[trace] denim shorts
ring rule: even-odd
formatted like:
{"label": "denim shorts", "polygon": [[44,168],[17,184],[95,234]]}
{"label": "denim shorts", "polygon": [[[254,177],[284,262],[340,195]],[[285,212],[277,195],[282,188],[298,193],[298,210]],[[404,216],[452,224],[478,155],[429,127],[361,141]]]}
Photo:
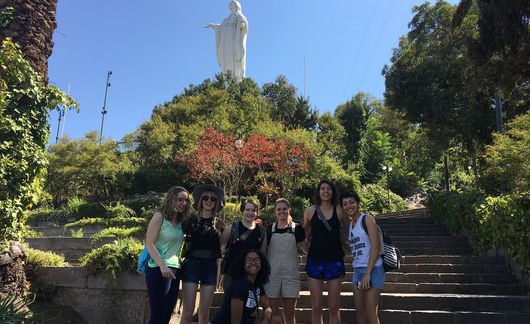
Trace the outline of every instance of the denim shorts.
{"label": "denim shorts", "polygon": [[[371,285],[372,288],[376,288],[382,291],[384,286],[385,278],[385,274],[383,265],[373,267],[370,275]],[[358,283],[362,280],[362,277],[367,267],[355,267],[352,280],[354,287],[357,287]]]}
{"label": "denim shorts", "polygon": [[329,280],[338,278],[344,275],[345,271],[344,263],[342,259],[335,261],[325,261],[315,260],[311,258],[307,258],[305,270],[308,276],[312,278],[324,280]]}
{"label": "denim shorts", "polygon": [[184,261],[183,268],[182,283],[195,283],[199,284],[206,286],[215,286],[217,281],[217,259],[201,259],[191,257],[193,258],[188,258]]}

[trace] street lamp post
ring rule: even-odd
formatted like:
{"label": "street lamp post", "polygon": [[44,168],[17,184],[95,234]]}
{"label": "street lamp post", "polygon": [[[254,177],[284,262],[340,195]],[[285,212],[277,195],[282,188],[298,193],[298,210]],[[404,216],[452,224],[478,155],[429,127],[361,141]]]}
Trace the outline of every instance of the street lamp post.
{"label": "street lamp post", "polygon": [[391,166],[383,165],[382,169],[386,172],[386,176],[387,192],[387,206],[389,213],[390,211],[390,196],[389,179],[389,172],[393,171]]}

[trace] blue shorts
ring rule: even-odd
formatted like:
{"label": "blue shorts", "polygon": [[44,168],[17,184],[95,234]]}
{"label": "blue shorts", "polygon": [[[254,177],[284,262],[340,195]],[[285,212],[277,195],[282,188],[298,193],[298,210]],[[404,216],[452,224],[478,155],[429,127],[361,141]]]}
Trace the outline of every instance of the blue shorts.
{"label": "blue shorts", "polygon": [[307,260],[305,270],[308,276],[312,278],[324,280],[329,280],[339,278],[345,274],[345,269],[343,260],[331,261],[325,261],[315,260],[308,257]]}
{"label": "blue shorts", "polygon": [[[376,288],[382,291],[384,286],[385,278],[385,274],[384,270],[383,265],[381,265],[373,268],[370,275],[371,285],[372,288]],[[362,280],[362,277],[367,267],[355,267],[352,280],[354,287],[357,287],[358,283]]]}
{"label": "blue shorts", "polygon": [[205,259],[195,258],[191,257],[193,258],[188,258],[184,261],[183,268],[182,283],[195,283],[199,284],[206,286],[215,286],[217,281],[217,259]]}

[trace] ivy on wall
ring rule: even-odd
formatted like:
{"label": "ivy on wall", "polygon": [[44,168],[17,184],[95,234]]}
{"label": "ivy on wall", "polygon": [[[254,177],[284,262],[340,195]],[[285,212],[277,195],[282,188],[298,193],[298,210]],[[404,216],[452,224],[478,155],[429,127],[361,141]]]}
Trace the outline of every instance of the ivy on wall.
{"label": "ivy on wall", "polygon": [[49,137],[48,112],[58,106],[77,108],[77,103],[70,97],[56,87],[44,84],[39,76],[25,59],[18,46],[8,39],[2,41],[0,52],[0,240],[21,239],[24,231],[26,212],[36,201],[42,186],[47,162],[45,156],[45,147]]}
{"label": "ivy on wall", "polygon": [[496,197],[484,197],[480,192],[454,192],[447,193],[441,193],[429,201],[429,209],[432,216],[439,221],[446,224],[453,233],[460,234],[465,228],[476,242],[476,247],[481,253],[490,248],[505,248],[514,260],[520,264],[526,273],[530,273],[530,218],[530,192],[522,192]]}

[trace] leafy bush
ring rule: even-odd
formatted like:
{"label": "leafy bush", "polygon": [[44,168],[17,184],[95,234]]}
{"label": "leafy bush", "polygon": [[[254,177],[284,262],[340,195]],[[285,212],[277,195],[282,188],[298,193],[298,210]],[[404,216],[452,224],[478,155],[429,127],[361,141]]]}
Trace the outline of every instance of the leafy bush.
{"label": "leafy bush", "polygon": [[5,296],[0,301],[0,323],[27,323],[34,322],[31,320],[32,314],[28,307],[32,302],[32,301],[15,296]]}
{"label": "leafy bush", "polygon": [[95,218],[84,218],[71,223],[69,223],[64,225],[65,228],[77,226],[92,225],[99,225],[119,227],[131,227],[140,226],[147,227],[148,221],[144,218],[134,217],[130,217],[126,218],[122,217],[108,219],[106,218],[97,217]]}
{"label": "leafy bush", "polygon": [[289,199],[291,206],[291,214],[293,218],[296,222],[302,222],[303,220],[303,215],[305,208],[311,205],[311,203],[309,199],[296,196]]}
{"label": "leafy bush", "polygon": [[[393,212],[398,211],[407,210],[407,207],[403,198],[396,194],[392,192],[389,193],[385,188],[377,184],[368,184],[361,187],[359,193],[361,200],[361,205],[363,210],[370,213],[374,214],[378,214],[384,212]],[[390,193],[390,206],[388,199]]]}
{"label": "leafy bush", "polygon": [[122,201],[123,204],[133,210],[136,214],[137,215],[141,215],[144,211],[157,209],[156,208],[161,204],[163,198],[137,198],[135,199],[131,199]]}
{"label": "leafy bush", "polygon": [[68,200],[66,204],[62,209],[69,215],[77,215],[79,214],[79,210],[81,206],[86,204],[86,202],[83,198],[73,197]]}
{"label": "leafy bush", "polygon": [[32,277],[36,269],[40,267],[61,266],[65,266],[65,260],[62,255],[58,255],[52,252],[48,251],[44,251],[28,248],[26,249],[27,255],[27,259],[25,265],[25,271],[28,278]]}
{"label": "leafy bush", "polygon": [[227,202],[224,207],[221,213],[221,217],[226,224],[231,224],[234,220],[238,220],[241,219],[242,215],[240,211],[240,204],[238,203],[231,203]]}
{"label": "leafy bush", "polygon": [[64,256],[56,254],[52,252],[48,251],[43,251],[30,248],[27,248],[27,256],[26,265],[31,266],[35,268],[39,267],[56,266],[65,266],[65,261]]}
{"label": "leafy bush", "polygon": [[116,237],[120,238],[133,237],[137,237],[145,235],[146,229],[143,227],[136,226],[138,227],[126,228],[112,227],[103,229],[99,232],[94,234],[91,238],[91,240],[96,241],[100,240],[106,237]]}
{"label": "leafy bush", "polygon": [[[40,76],[26,59],[18,46],[8,39],[3,39],[0,48],[0,169],[0,237],[4,239],[22,239],[26,220],[28,215],[25,211],[40,200],[47,161],[45,155],[46,146],[49,136],[48,112],[59,105],[63,107],[77,107],[76,103],[70,97],[53,86],[40,82]],[[6,21],[7,14],[4,8],[2,12],[2,24]]]}
{"label": "leafy bush", "polygon": [[81,264],[87,268],[89,272],[94,273],[108,272],[115,278],[120,271],[135,271],[138,256],[144,247],[139,241],[132,238],[117,239],[114,243],[109,243],[93,250],[84,256],[81,260]]}
{"label": "leafy bush", "polygon": [[78,209],[77,214],[73,215],[72,216],[76,218],[86,217],[90,218],[91,217],[100,217],[106,215],[106,211],[105,206],[98,202],[92,202],[90,203],[86,203],[79,206]]}
{"label": "leafy bush", "polygon": [[104,218],[100,217],[96,217],[92,218],[83,218],[71,223],[68,223],[64,225],[65,228],[77,226],[92,225],[106,225],[108,220]]}
{"label": "leafy bush", "polygon": [[481,186],[489,193],[495,194],[499,192],[499,188],[502,187],[509,192],[522,192],[530,190],[530,109],[526,113],[515,118],[506,125],[506,133],[502,134],[498,133],[493,133],[493,144],[487,146],[484,154],[483,175],[480,180]]}
{"label": "leafy bush", "polygon": [[82,238],[84,237],[83,228],[80,228],[76,230],[72,229],[70,229],[70,237],[75,238]]}
{"label": "leafy bush", "polygon": [[475,240],[477,248],[481,253],[492,247],[505,248],[513,258],[517,262],[522,266],[526,273],[530,273],[530,233],[528,229],[530,225],[530,192],[526,192],[498,197],[484,197],[477,192],[451,193],[441,193],[430,200],[428,206],[431,213],[436,219],[448,225],[452,232],[459,233],[465,229],[470,233],[471,237]]}
{"label": "leafy bush", "polygon": [[57,210],[46,208],[41,208],[43,209],[38,209],[30,213],[27,220],[27,224],[32,226],[36,226],[40,223],[44,222],[48,222],[53,223],[59,225],[65,224],[70,216],[63,210]]}
{"label": "leafy bush", "polygon": [[130,208],[125,205],[124,205],[118,201],[113,207],[112,203],[104,206],[106,211],[106,217],[111,219],[135,217],[136,213]]}

